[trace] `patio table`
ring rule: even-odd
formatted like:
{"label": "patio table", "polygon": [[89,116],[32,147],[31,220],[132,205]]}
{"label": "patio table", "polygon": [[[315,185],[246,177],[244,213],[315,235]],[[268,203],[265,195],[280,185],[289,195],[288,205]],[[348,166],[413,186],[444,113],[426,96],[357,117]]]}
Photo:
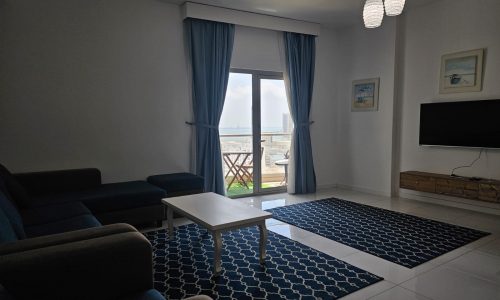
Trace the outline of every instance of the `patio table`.
{"label": "patio table", "polygon": [[276,161],[275,164],[279,166],[283,166],[284,168],[284,177],[280,184],[284,183],[287,184],[288,182],[288,171],[289,159],[287,158],[288,159],[284,159]]}

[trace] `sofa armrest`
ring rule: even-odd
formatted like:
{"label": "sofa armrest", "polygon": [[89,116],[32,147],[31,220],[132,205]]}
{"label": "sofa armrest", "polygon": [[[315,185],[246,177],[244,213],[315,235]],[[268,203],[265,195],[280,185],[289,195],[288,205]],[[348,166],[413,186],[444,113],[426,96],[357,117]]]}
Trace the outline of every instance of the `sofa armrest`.
{"label": "sofa armrest", "polygon": [[133,226],[123,223],[117,223],[115,224],[78,230],[56,234],[48,235],[5,243],[0,245],[0,256],[2,256],[18,252],[22,252],[47,247],[56,246],[62,244],[67,244],[73,242],[86,240],[120,233],[133,232],[137,231]]}
{"label": "sofa armrest", "polygon": [[[56,244],[52,241],[48,245],[23,251],[15,252],[0,256],[0,282],[11,295],[16,299],[115,299],[125,295],[151,289],[153,285],[152,252],[151,244],[142,234],[135,231],[121,232],[79,240],[72,240]],[[71,231],[61,235],[72,235]]]}
{"label": "sofa armrest", "polygon": [[89,168],[85,169],[60,170],[24,173],[13,174],[15,177],[26,190],[31,197],[46,196],[60,193],[78,191],[97,187],[101,185],[101,174],[99,170],[95,168]]}

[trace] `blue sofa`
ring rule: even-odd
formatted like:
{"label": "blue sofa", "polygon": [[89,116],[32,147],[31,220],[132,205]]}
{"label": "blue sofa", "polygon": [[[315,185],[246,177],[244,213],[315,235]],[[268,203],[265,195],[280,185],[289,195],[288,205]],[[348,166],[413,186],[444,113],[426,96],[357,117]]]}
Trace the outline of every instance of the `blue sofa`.
{"label": "blue sofa", "polygon": [[[127,224],[116,224],[103,226],[93,213],[92,208],[98,213],[106,212],[110,203],[116,203],[123,196],[122,210],[132,207],[131,201],[141,188],[141,184],[133,183],[124,191],[113,191],[112,187],[100,185],[95,169],[50,173],[49,178],[31,174],[18,177],[11,174],[7,169],[0,165],[0,299],[129,299],[156,300],[165,299],[153,287],[152,248],[148,240],[132,226]],[[99,204],[97,199],[106,199],[107,205]],[[25,184],[38,177],[40,180]],[[89,190],[92,185],[95,191]],[[144,198],[153,197],[147,194]],[[25,185],[31,187],[25,190]]]}
{"label": "blue sofa", "polygon": [[[101,184],[101,174],[99,170],[94,168],[37,172],[13,174],[0,164],[0,176],[4,181],[27,226],[26,230],[28,234],[39,235],[54,233],[56,227],[62,232],[72,229],[78,229],[95,226],[97,220],[102,224],[125,223],[135,225],[156,222],[159,226],[164,218],[164,207],[160,200],[166,196],[165,190],[144,181],[134,181],[105,184]],[[58,222],[57,226],[50,226],[54,222]],[[44,229],[43,223],[47,224]]]}
{"label": "blue sofa", "polygon": [[41,300],[50,299],[123,299],[138,300],[164,300],[163,296],[153,288],[152,249],[148,240],[132,226],[127,224],[115,224],[26,239],[17,240],[16,233],[4,220],[8,220],[4,211],[0,209],[0,221],[1,225],[0,236],[0,299],[37,299]]}

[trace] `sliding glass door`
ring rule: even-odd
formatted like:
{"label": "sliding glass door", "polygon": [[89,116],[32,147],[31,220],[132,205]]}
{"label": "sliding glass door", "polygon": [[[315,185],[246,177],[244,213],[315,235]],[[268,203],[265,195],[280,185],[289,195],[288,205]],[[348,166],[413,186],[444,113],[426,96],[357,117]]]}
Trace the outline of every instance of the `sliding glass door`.
{"label": "sliding glass door", "polygon": [[231,70],[225,102],[220,124],[220,138],[223,155],[224,172],[227,194],[233,197],[237,196],[284,191],[287,185],[288,157],[293,125],[289,113],[284,82],[281,73],[245,70]]}

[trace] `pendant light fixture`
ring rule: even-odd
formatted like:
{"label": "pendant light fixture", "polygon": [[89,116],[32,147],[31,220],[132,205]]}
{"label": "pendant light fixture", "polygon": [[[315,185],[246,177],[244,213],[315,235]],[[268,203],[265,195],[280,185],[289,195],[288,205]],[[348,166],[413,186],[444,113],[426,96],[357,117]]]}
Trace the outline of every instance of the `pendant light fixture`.
{"label": "pendant light fixture", "polygon": [[384,14],[384,6],[382,0],[367,0],[364,6],[363,13],[363,17],[364,23],[366,28],[374,28],[379,27],[382,23],[383,18]]}
{"label": "pendant light fixture", "polygon": [[385,0],[384,2],[386,15],[389,16],[396,16],[401,14],[403,10],[405,4],[405,0]]}

